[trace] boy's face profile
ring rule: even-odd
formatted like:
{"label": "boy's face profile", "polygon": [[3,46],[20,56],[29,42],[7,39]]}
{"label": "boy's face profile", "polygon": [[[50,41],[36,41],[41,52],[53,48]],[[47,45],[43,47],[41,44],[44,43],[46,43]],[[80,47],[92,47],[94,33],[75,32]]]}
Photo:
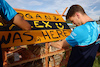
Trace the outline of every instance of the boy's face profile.
{"label": "boy's face profile", "polygon": [[77,26],[83,25],[81,24],[80,15],[77,13],[76,12],[73,16],[69,17],[69,20],[74,24]]}

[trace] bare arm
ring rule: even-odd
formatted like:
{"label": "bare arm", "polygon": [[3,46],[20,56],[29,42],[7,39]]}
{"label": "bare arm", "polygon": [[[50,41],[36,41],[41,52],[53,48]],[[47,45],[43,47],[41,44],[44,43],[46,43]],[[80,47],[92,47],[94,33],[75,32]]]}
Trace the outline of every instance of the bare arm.
{"label": "bare arm", "polygon": [[71,45],[69,44],[68,43],[64,38],[64,40],[56,42],[51,42],[51,44],[50,45],[54,47],[61,48],[59,49],[65,48]]}
{"label": "bare arm", "polygon": [[14,24],[21,28],[21,29],[26,30],[31,30],[31,25],[26,21],[18,14],[16,15],[15,15],[13,19],[12,19]]}
{"label": "bare arm", "polygon": [[9,21],[7,22],[4,18],[0,17],[1,18],[2,18],[1,22],[5,25],[8,24],[12,24],[13,23],[19,27],[24,30],[31,30],[31,25],[26,21],[18,14],[13,17],[15,18],[13,18]]}

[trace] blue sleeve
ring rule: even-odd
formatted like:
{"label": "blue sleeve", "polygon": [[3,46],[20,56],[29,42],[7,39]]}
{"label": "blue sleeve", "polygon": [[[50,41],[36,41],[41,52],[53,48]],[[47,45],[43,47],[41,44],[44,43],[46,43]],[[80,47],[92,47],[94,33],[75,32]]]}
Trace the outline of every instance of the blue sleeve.
{"label": "blue sleeve", "polygon": [[0,13],[3,18],[7,21],[10,21],[17,13],[5,0],[1,0],[0,3],[1,7],[0,8]]}
{"label": "blue sleeve", "polygon": [[99,33],[100,35],[100,27],[98,27]]}
{"label": "blue sleeve", "polygon": [[86,40],[87,37],[88,39],[87,34],[89,34],[85,31],[83,31],[85,30],[79,27],[75,28],[71,33],[70,36],[67,37],[66,40],[73,48],[75,45],[79,45],[77,44],[84,42],[82,41]]}

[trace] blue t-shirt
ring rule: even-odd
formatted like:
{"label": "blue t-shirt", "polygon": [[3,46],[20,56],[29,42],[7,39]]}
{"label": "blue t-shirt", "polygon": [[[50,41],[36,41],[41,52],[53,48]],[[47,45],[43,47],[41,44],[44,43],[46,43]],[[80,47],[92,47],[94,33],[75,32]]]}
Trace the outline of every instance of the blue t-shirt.
{"label": "blue t-shirt", "polygon": [[97,40],[99,33],[99,27],[95,21],[90,21],[92,22],[88,22],[80,26],[76,27],[66,39],[66,40],[72,47],[77,46],[86,46],[93,43]]}
{"label": "blue t-shirt", "polygon": [[0,0],[0,14],[6,21],[10,21],[17,13],[5,0]]}

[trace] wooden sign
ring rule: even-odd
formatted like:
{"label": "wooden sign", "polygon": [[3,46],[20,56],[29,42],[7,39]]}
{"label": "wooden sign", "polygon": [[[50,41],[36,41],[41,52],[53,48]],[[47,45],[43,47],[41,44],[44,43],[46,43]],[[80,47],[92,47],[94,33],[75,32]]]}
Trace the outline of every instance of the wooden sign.
{"label": "wooden sign", "polygon": [[61,40],[65,38],[69,35],[70,35],[71,30],[69,29],[64,29],[60,30],[58,29],[56,30],[37,30],[23,31],[0,31],[0,40],[1,38],[0,42],[2,46],[2,48],[10,47],[15,46],[25,45],[34,44],[48,42],[59,40]]}
{"label": "wooden sign", "polygon": [[19,9],[15,9],[23,18],[31,24],[31,29],[33,30],[27,31],[23,31],[18,27],[13,24],[7,24],[7,26],[3,26],[2,22],[1,24],[0,22],[0,43],[2,46],[2,48],[5,48],[15,46],[25,45],[34,44],[48,42],[54,41],[61,40],[65,38],[69,35],[70,35],[71,31],[69,27],[62,17],[61,15],[49,13],[39,12],[35,11],[23,10]]}

